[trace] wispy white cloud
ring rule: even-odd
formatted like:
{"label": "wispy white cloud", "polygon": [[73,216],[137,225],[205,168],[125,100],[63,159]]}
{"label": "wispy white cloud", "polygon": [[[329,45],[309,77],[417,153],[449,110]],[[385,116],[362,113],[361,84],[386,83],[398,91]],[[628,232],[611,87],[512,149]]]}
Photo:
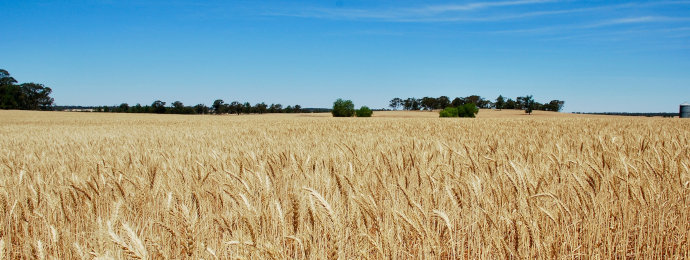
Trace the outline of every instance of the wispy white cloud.
{"label": "wispy white cloud", "polygon": [[[287,16],[322,19],[345,20],[359,20],[393,22],[417,22],[421,23],[442,22],[483,22],[502,21],[545,16],[552,16],[568,14],[594,12],[671,5],[690,5],[690,1],[685,0],[679,1],[666,1],[638,2],[602,5],[593,7],[553,9],[559,7],[547,4],[565,1],[551,0],[514,0],[512,1],[490,1],[461,4],[441,5],[431,5],[416,7],[381,9],[316,8],[304,8],[297,11],[275,11],[265,14],[273,16]],[[519,6],[529,6],[531,10],[542,9],[541,11],[526,11],[522,9],[507,9],[507,7],[517,7]],[[618,23],[634,23],[634,21],[627,21],[623,20]],[[500,9],[499,12],[494,12],[490,9]],[[601,24],[600,26],[606,26],[606,24]]]}
{"label": "wispy white cloud", "polygon": [[[605,20],[587,24],[573,24],[557,25],[538,27],[519,29],[505,30],[491,31],[488,33],[499,34],[527,34],[550,33],[561,33],[569,31],[594,29],[602,27],[622,25],[629,25],[636,24],[638,25],[660,23],[671,23],[686,22],[690,21],[690,17],[678,17],[656,16],[640,16],[638,17],[629,17]],[[684,31],[689,27],[679,27],[681,28],[661,29],[654,29],[654,31],[661,32]],[[649,28],[644,31],[650,30]]]}
{"label": "wispy white cloud", "polygon": [[557,0],[517,0],[515,1],[481,2],[453,5],[431,5],[419,7],[398,8],[386,9],[356,9],[334,8],[321,8],[303,9],[299,11],[292,12],[288,11],[282,11],[267,13],[267,15],[286,16],[327,19],[346,20],[375,20],[391,22],[441,22],[464,21],[484,21],[491,20],[496,18],[478,16],[470,16],[462,15],[474,11],[478,11],[495,8],[504,7],[543,4],[557,2]]}
{"label": "wispy white cloud", "polygon": [[[607,39],[611,40],[630,39],[643,35],[666,39],[687,37],[686,31],[681,29],[678,33],[664,30],[671,28],[687,28],[690,16],[660,12],[674,6],[690,6],[690,0],[653,1],[618,3],[603,3],[585,6],[565,0],[505,0],[503,1],[487,1],[462,4],[428,5],[422,6],[381,9],[373,8],[360,9],[352,8],[326,8],[302,9],[293,12],[285,11],[269,14],[279,16],[290,16],[321,19],[405,23],[459,23],[471,24],[492,23],[481,30],[465,29],[471,26],[462,26],[462,33],[444,26],[445,34],[502,34],[519,35],[544,39],[566,40],[575,38],[600,40]],[[373,30],[358,33],[381,35],[405,35],[416,32],[410,30],[402,32]]]}
{"label": "wispy white cloud", "polygon": [[673,22],[677,22],[690,21],[690,18],[684,17],[678,17],[656,16],[640,16],[636,17],[629,17],[613,19],[587,25],[581,27],[586,28],[596,28],[600,27],[620,25],[631,24],[652,23]]}
{"label": "wispy white cloud", "polygon": [[518,1],[513,1],[491,2],[477,2],[457,5],[436,5],[419,8],[416,10],[432,13],[438,13],[456,11],[468,11],[498,7],[514,6],[523,5],[540,4],[544,3],[557,2],[556,0],[520,0]]}

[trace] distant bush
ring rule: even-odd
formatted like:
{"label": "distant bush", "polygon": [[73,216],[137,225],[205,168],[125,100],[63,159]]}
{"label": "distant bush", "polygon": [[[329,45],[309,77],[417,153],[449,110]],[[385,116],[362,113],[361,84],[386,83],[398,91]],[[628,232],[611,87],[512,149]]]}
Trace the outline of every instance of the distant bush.
{"label": "distant bush", "polygon": [[355,112],[354,105],[351,100],[344,100],[339,98],[334,102],[333,106],[332,115],[335,117],[351,117],[355,115]]}
{"label": "distant bush", "polygon": [[367,106],[363,106],[358,110],[356,112],[356,116],[359,117],[371,117],[373,113],[373,111],[369,108]]}
{"label": "distant bush", "polygon": [[440,111],[440,117],[469,117],[474,118],[477,113],[478,113],[479,109],[473,103],[469,103],[467,104],[461,105],[457,107],[448,107]]}
{"label": "distant bush", "polygon": [[440,111],[440,117],[458,117],[458,109],[457,109],[453,107],[448,107]]}
{"label": "distant bush", "polygon": [[458,111],[459,116],[462,117],[469,117],[474,118],[479,111],[479,109],[476,105],[472,103],[467,103],[469,104],[464,104],[462,107],[464,111],[464,113],[461,113],[460,108]]}

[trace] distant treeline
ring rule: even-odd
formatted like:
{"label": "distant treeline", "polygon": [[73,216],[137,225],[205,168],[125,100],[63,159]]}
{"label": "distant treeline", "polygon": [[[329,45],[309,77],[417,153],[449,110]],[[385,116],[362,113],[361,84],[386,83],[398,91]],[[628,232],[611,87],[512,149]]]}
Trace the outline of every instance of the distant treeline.
{"label": "distant treeline", "polygon": [[99,112],[132,113],[147,113],[170,114],[253,114],[276,113],[293,113],[316,112],[328,112],[318,108],[303,108],[299,105],[289,105],[286,107],[280,104],[274,104],[268,105],[262,102],[252,105],[248,102],[244,102],[234,101],[226,104],[223,100],[219,99],[214,101],[213,105],[210,107],[204,104],[199,104],[192,106],[186,106],[180,101],[174,101],[170,106],[166,106],[166,102],[158,100],[154,101],[151,105],[144,105],[138,104],[131,106],[127,103],[123,103],[118,106],[73,107],[60,107],[66,110],[72,109]]}
{"label": "distant treeline", "polygon": [[[281,113],[329,112],[333,109],[321,108],[303,108],[299,105],[289,105],[285,107],[280,104],[267,104],[263,102],[252,105],[248,102],[235,101],[228,103],[221,99],[216,99],[210,107],[204,104],[199,104],[192,106],[186,106],[180,101],[175,101],[166,107],[167,103],[157,99],[150,105],[137,104],[132,106],[124,102],[118,106],[97,106],[93,107],[75,106],[69,106],[57,107],[53,106],[54,99],[50,96],[52,89],[41,84],[33,83],[16,84],[17,82],[6,70],[0,69],[0,109],[53,110],[69,110],[103,112],[136,113],[181,114],[248,114]],[[395,110],[401,108],[405,110],[423,110],[444,109],[449,107],[457,108],[467,104],[473,104],[479,108],[512,109],[524,109],[528,114],[533,110],[560,111],[565,101],[553,100],[547,103],[540,103],[533,100],[531,95],[518,97],[514,100],[510,98],[506,99],[500,95],[493,101],[481,97],[477,95],[471,95],[466,97],[457,97],[451,100],[448,96],[415,98],[402,99],[397,97],[390,100],[389,107]],[[658,113],[657,114],[621,113],[627,115],[641,115],[664,116]]]}
{"label": "distant treeline", "polygon": [[[139,104],[132,106],[125,106],[129,108],[125,112],[123,106],[78,106],[74,105],[62,106],[54,106],[54,110],[61,111],[91,112],[105,112],[128,113],[154,113],[151,108],[153,107],[149,105],[142,106]],[[331,109],[325,108],[299,108],[300,113],[327,113],[331,112]],[[197,105],[197,106],[187,108],[200,108],[201,113],[195,112],[190,114],[204,114],[205,111],[207,115],[208,114],[214,114],[213,110],[209,108],[209,110],[204,109]],[[275,113],[287,113],[288,109],[287,108]],[[293,108],[291,113],[295,113]],[[172,114],[172,111],[168,112]]]}
{"label": "distant treeline", "polygon": [[534,101],[531,95],[518,97],[514,100],[510,98],[507,99],[500,95],[493,101],[481,97],[477,95],[472,95],[465,97],[457,97],[451,100],[448,96],[415,98],[414,97],[403,99],[397,97],[390,100],[389,107],[395,110],[401,108],[405,110],[423,110],[444,109],[447,107],[459,107],[465,104],[474,104],[480,108],[511,109],[525,109],[525,111],[537,110],[552,111],[561,111],[565,101],[557,100],[552,100],[546,103],[542,103]]}
{"label": "distant treeline", "polygon": [[680,113],[671,113],[667,112],[655,113],[637,113],[617,112],[572,112],[575,114],[580,114],[601,115],[605,115],[626,116],[636,116],[655,117],[678,117]]}
{"label": "distant treeline", "polygon": [[17,80],[10,76],[9,72],[3,69],[0,69],[0,109],[42,110],[51,110],[54,100],[50,95],[52,91],[50,88],[38,83],[28,83],[16,84]]}

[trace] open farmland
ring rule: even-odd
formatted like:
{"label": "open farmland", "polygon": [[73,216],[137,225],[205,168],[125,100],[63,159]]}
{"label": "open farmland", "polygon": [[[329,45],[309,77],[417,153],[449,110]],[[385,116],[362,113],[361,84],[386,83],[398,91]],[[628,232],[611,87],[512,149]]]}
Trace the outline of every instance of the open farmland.
{"label": "open farmland", "polygon": [[483,117],[492,111],[482,111],[476,119],[424,117],[324,118],[307,115],[200,116],[0,111],[0,258],[90,259],[95,258],[212,258],[384,259],[569,258],[574,257],[687,259],[690,255],[690,119],[563,116],[515,116]]}

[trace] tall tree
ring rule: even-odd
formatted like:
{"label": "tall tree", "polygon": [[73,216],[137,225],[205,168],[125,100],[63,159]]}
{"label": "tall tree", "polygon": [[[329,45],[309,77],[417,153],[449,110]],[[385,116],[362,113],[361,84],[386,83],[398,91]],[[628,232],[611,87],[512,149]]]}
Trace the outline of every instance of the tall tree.
{"label": "tall tree", "polygon": [[512,99],[509,98],[506,102],[504,106],[505,109],[519,109],[519,107],[516,101]]}
{"label": "tall tree", "polygon": [[225,105],[224,101],[222,99],[218,99],[214,101],[212,107],[214,111],[215,114],[219,114],[226,113],[225,108],[226,108]]}
{"label": "tall tree", "polygon": [[130,112],[129,111],[130,107],[129,106],[127,103],[121,103],[118,108],[117,112],[124,113]]}
{"label": "tall tree", "polygon": [[420,105],[420,99],[419,99],[412,97],[410,98],[408,98],[403,101],[403,106],[405,110],[419,110],[421,106]]}
{"label": "tall tree", "polygon": [[41,84],[33,83],[24,83],[20,85],[23,93],[26,100],[26,103],[23,109],[39,110],[50,110],[51,107],[54,101],[54,99],[49,96],[52,91],[52,89]]}
{"label": "tall tree", "polygon": [[11,76],[9,72],[3,69],[0,69],[0,86],[12,85],[16,83],[18,82],[12,77]]}
{"label": "tall tree", "polygon": [[454,107],[458,107],[464,104],[465,103],[464,100],[458,97],[456,97],[456,99],[455,97],[451,103],[451,106]]}
{"label": "tall tree", "polygon": [[448,96],[439,96],[441,97],[437,98],[437,108],[441,109],[445,109],[445,108],[450,106],[451,102]]}
{"label": "tall tree", "polygon": [[171,112],[175,114],[181,114],[185,113],[185,108],[184,104],[180,101],[174,101],[172,105],[173,106]]}
{"label": "tall tree", "polygon": [[252,106],[251,105],[249,102],[245,102],[242,106],[242,112],[246,114],[249,114],[251,111]]}
{"label": "tall tree", "polygon": [[518,97],[518,101],[519,99],[521,101],[522,109],[527,113],[531,115],[535,105],[535,102],[532,96],[533,95],[527,95],[523,97]]}
{"label": "tall tree", "polygon": [[166,112],[166,109],[165,104],[167,103],[159,100],[157,100],[153,102],[151,106],[153,112],[161,114]]}
{"label": "tall tree", "polygon": [[505,100],[503,96],[501,95],[500,95],[496,98],[496,102],[494,104],[495,108],[499,110],[503,109],[503,108],[505,104]]}
{"label": "tall tree", "polygon": [[471,103],[476,105],[477,106],[481,107],[482,104],[484,104],[483,100],[480,96],[476,95],[470,95],[472,96],[465,97],[464,100],[464,104]]}
{"label": "tall tree", "polygon": [[137,113],[143,113],[147,112],[141,105],[140,103],[137,103],[135,106],[131,107],[132,112]]}
{"label": "tall tree", "polygon": [[256,111],[260,114],[266,113],[267,111],[267,106],[266,104],[262,102],[263,103],[259,103],[255,105],[256,109]]}
{"label": "tall tree", "polygon": [[421,100],[420,105],[423,109],[428,110],[432,110],[436,108],[437,108],[437,102],[436,98],[430,97],[423,97]]}
{"label": "tall tree", "polygon": [[548,103],[549,104],[544,104],[544,110],[557,112],[561,111],[564,104],[564,101],[558,100],[553,100]]}
{"label": "tall tree", "polygon": [[50,97],[52,89],[41,84],[33,83],[25,83],[17,85],[17,81],[12,77],[9,72],[3,69],[0,69],[0,109],[48,110],[52,109],[54,99]]}
{"label": "tall tree", "polygon": [[516,98],[516,102],[517,108],[522,109],[524,109],[525,105],[525,98],[527,97],[522,97],[520,96]]}
{"label": "tall tree", "polygon": [[283,105],[279,104],[271,104],[272,109],[273,108],[271,113],[283,113]]}
{"label": "tall tree", "polygon": [[394,98],[390,101],[389,106],[390,107],[394,110],[396,110],[403,105],[403,100],[397,97],[395,98]]}
{"label": "tall tree", "polygon": [[209,112],[209,108],[204,104],[198,104],[194,106],[194,112],[197,114],[208,114]]}
{"label": "tall tree", "polygon": [[227,107],[228,109],[228,113],[232,114],[234,113],[238,115],[240,115],[242,111],[242,105],[240,102],[236,101],[232,101]]}

